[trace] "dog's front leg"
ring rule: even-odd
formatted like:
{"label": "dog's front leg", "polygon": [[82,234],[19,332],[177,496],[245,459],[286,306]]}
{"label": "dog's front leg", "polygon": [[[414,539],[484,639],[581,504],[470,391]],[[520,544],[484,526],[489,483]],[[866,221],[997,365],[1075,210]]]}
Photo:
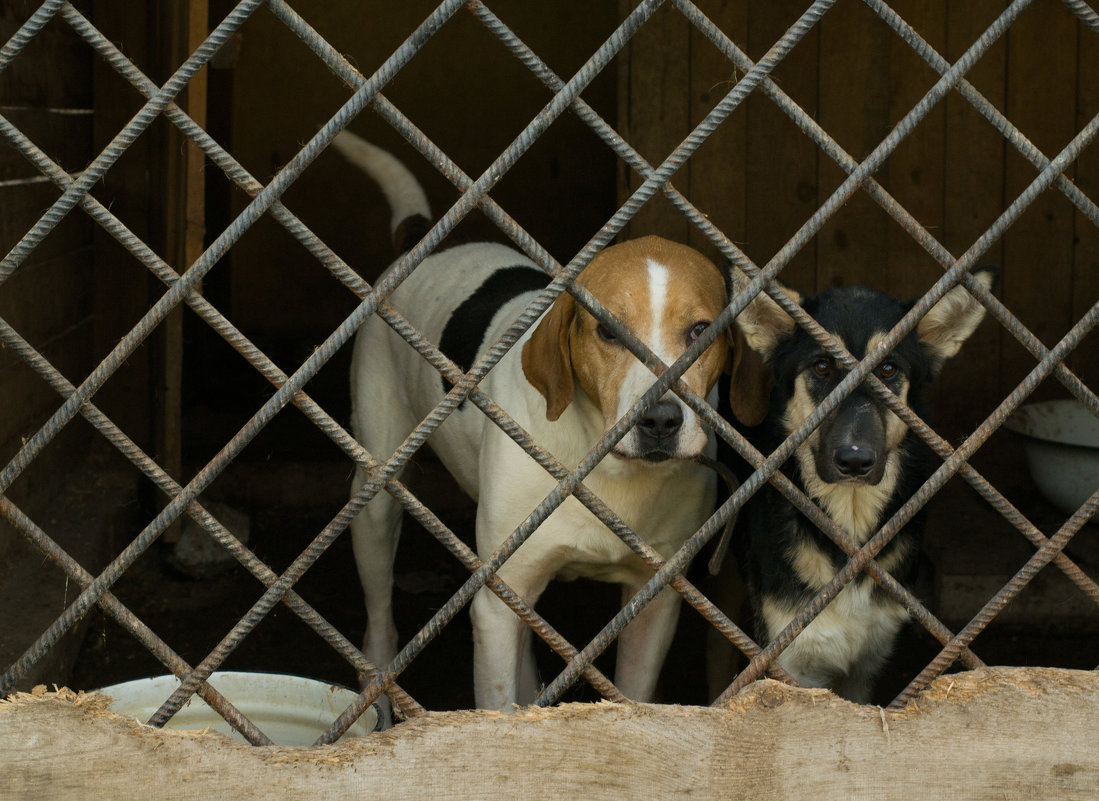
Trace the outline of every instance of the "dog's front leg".
{"label": "dog's front leg", "polygon": [[529,629],[517,615],[487,589],[481,589],[475,596],[471,606],[474,646],[474,672],[475,698],[477,706],[484,709],[511,709],[513,704],[532,702],[533,696],[525,697],[521,692],[529,695],[538,688],[534,676],[533,655],[529,645]]}
{"label": "dog's front leg", "polygon": [[[615,677],[615,684],[624,695],[636,701],[649,701],[653,697],[660,671],[674,634],[679,608],[680,597],[672,588],[664,588],[619,635]],[[641,585],[625,585],[623,591],[623,604],[639,591]]]}

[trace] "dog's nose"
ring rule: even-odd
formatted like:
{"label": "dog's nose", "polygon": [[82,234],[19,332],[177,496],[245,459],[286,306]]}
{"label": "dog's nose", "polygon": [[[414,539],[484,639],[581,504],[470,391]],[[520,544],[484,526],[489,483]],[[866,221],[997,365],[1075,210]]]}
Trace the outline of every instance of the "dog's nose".
{"label": "dog's nose", "polygon": [[852,477],[861,477],[870,472],[876,461],[876,453],[872,448],[856,445],[847,445],[837,448],[833,457],[836,467],[842,474]]}
{"label": "dog's nose", "polygon": [[677,433],[683,423],[683,415],[680,406],[676,403],[669,401],[661,401],[652,406],[644,417],[637,424],[643,433],[656,439],[668,437]]}

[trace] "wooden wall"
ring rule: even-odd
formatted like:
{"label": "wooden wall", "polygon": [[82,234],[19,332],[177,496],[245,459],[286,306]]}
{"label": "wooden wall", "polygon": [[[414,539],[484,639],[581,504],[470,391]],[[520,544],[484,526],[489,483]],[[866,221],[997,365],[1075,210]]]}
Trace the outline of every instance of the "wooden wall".
{"label": "wooden wall", "polygon": [[[763,266],[846,177],[771,101],[757,92],[708,141],[672,181],[759,265]],[[862,2],[840,0],[773,73],[778,85],[858,160],[864,159],[936,80],[938,76]],[[963,97],[952,92],[900,146],[874,176],[954,255],[960,256],[1037,174]],[[1099,38],[1082,26],[1059,0],[1037,0],[977,64],[967,78],[1051,159],[1099,109]],[[1057,191],[1047,192],[981,259],[1003,265],[1000,298],[1050,348],[1099,297],[1099,232]],[[623,135],[653,163],[660,163],[732,86],[735,71],[673,8],[664,8],[632,43],[623,77],[619,120]],[[841,209],[783,271],[781,279],[804,292],[835,285],[865,283],[909,298],[919,295],[941,275],[941,268],[866,195],[861,192]],[[944,430],[955,435],[973,429],[1036,363],[1033,358],[994,322],[986,322],[940,379],[938,405]],[[1005,6],[992,0],[899,0],[890,4],[949,62],[958,58]],[[805,3],[712,1],[698,5],[753,59],[760,59],[804,9]],[[656,197],[635,219],[629,234],[656,231],[709,247],[664,200]],[[1093,199],[1099,198],[1099,151],[1093,145],[1068,174]],[[1099,360],[1094,359],[1096,337],[1089,338],[1070,363],[1091,386],[1099,385]],[[1066,390],[1047,381],[1035,397],[1065,396]],[[636,187],[637,178],[620,176],[621,193]]]}
{"label": "wooden wall", "polygon": [[[79,210],[65,218],[0,289],[0,315],[71,380],[78,380],[89,367],[92,350],[93,222]],[[64,26],[53,25],[41,32],[0,76],[0,112],[65,169],[77,172],[91,159],[93,140],[91,50],[74,46],[76,37]],[[0,457],[5,464],[17,451],[23,437],[30,435],[61,403],[61,399],[10,351],[0,348]],[[0,251],[7,254],[59,194],[53,184],[40,180],[35,169],[6,144],[0,147]],[[17,502],[55,485],[54,469],[64,458],[57,448],[50,448],[10,489]],[[6,41],[39,4],[30,0],[16,0],[0,7],[0,40]],[[12,534],[0,525],[0,560],[12,541]]]}
{"label": "wooden wall", "polygon": [[[552,96],[466,9],[461,8],[383,92],[472,177],[478,177]],[[230,116],[233,153],[262,181],[267,181],[352,94],[278,19],[266,12],[258,14],[243,29],[240,55],[232,70],[212,73],[212,92],[227,83],[225,106],[211,109],[211,118]],[[575,116],[565,113],[493,190],[492,196],[563,263],[569,260],[614,211],[614,157]],[[355,300],[273,221],[265,218],[232,251],[230,269],[210,275],[211,291],[228,293],[233,319],[258,338],[298,337],[309,350],[349,313]],[[388,235],[389,212],[376,188],[333,153],[323,154],[291,188],[285,203],[351,265],[372,280],[394,257]],[[368,77],[438,4],[433,0],[396,3],[379,0],[355,3],[308,0],[294,4],[295,9]],[[489,7],[566,80],[614,29],[617,10],[614,4],[570,0],[534,5],[518,0],[502,0]],[[453,187],[368,108],[352,123],[351,129],[396,153],[421,179],[439,216],[459,197]],[[613,125],[616,82],[612,69],[601,74],[583,95]],[[459,228],[464,239],[503,236],[477,211]],[[247,200],[234,190],[226,212],[238,213]],[[224,224],[220,219],[210,225],[214,234]]]}
{"label": "wooden wall", "polygon": [[[843,173],[769,101],[756,93],[713,134],[673,181],[759,264],[765,263],[843,180]],[[75,211],[0,292],[0,312],[78,380],[162,290],[114,243]],[[551,95],[463,8],[384,92],[471,175],[479,175]],[[841,0],[774,72],[779,85],[856,158],[864,158],[937,76],[860,1]],[[350,93],[268,10],[259,11],[209,76],[209,128],[261,180],[269,179]],[[954,254],[962,253],[1036,173],[962,97],[952,93],[897,150],[875,176]],[[662,8],[617,60],[583,94],[650,162],[659,163],[735,82],[739,72],[671,7]],[[1036,0],[968,78],[1050,156],[1099,110],[1099,45],[1058,0]],[[138,98],[56,20],[0,78],[5,113],[71,169],[79,169],[141,104]],[[353,308],[353,298],[269,218],[248,233],[206,280],[208,296],[262,346],[279,339],[305,355]],[[581,122],[566,113],[503,179],[492,194],[561,261],[567,261],[603,223],[636,180]],[[983,258],[1004,265],[1001,298],[1039,336],[1051,346],[1099,296],[1099,232],[1058,192],[1048,192]],[[856,195],[788,265],[781,277],[804,292],[839,283],[868,283],[910,297],[937,279],[941,268],[866,196]],[[392,258],[386,230],[388,212],[375,188],[333,154],[323,154],[287,194],[286,203],[361,273],[372,279]],[[182,184],[169,173],[195,169],[193,160],[158,161],[181,148],[162,119],[142,136],[96,192],[182,271],[195,256],[195,223],[174,229],[163,220],[196,215],[194,209],[164,206]],[[994,323],[987,322],[939,381],[941,416],[954,434],[972,428],[1021,379],[1034,360]],[[561,75],[568,77],[613,29],[628,3],[561,1],[548,6],[501,0],[491,7]],[[434,7],[434,0],[395,4],[377,0],[355,4],[304,0],[294,8],[369,75]],[[98,398],[127,431],[163,451],[166,425],[149,415],[174,390],[161,380],[179,365],[179,328],[173,343],[139,351]],[[99,0],[94,20],[156,80],[164,80],[188,47],[178,28],[188,17],[139,13],[112,0]],[[1003,7],[992,0],[898,0],[892,6],[948,59],[956,59]],[[699,6],[754,59],[760,57],[801,12],[804,3],[702,1]],[[6,148],[0,155],[0,245],[6,250],[57,194],[48,184],[19,182],[34,173]],[[17,411],[0,422],[0,443],[10,443],[55,406],[53,393],[0,353],[0,401]],[[458,197],[452,187],[368,110],[351,127],[396,152],[420,175],[439,214]],[[206,241],[218,235],[247,200],[213,169],[206,168]],[[625,234],[658,232],[708,249],[707,243],[659,196],[641,211]],[[1099,196],[1099,155],[1093,145],[1073,167],[1071,176],[1086,193]],[[1092,384],[1099,376],[1091,337],[1071,363]],[[459,236],[499,236],[479,213],[472,214]],[[12,31],[34,3],[6,4],[0,23]],[[208,18],[218,21],[231,4],[214,0]],[[1038,396],[1064,394],[1047,385]]]}

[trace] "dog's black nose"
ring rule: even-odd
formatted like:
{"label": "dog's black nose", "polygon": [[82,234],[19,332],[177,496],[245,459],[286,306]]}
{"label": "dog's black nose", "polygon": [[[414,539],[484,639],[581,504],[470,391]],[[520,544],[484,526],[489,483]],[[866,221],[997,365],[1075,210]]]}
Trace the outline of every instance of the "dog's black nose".
{"label": "dog's black nose", "polygon": [[872,448],[856,445],[847,445],[837,448],[833,457],[837,469],[844,475],[852,477],[861,477],[869,473],[876,463],[876,453]]}
{"label": "dog's black nose", "polygon": [[669,401],[661,401],[652,406],[638,423],[638,427],[643,433],[656,439],[666,438],[678,432],[683,422],[683,414],[679,404]]}

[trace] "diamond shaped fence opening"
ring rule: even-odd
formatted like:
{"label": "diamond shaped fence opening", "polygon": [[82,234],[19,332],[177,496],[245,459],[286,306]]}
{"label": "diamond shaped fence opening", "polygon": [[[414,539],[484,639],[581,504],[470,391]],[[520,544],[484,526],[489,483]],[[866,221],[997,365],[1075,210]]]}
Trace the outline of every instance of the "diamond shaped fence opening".
{"label": "diamond shaped fence opening", "polygon": [[[15,409],[0,473],[1,553],[65,583],[61,602],[1,643],[3,693],[51,676],[93,688],[132,674],[103,667],[131,647],[182,680],[149,721],[162,726],[197,692],[252,744],[271,740],[205,680],[233,665],[362,681],[361,693],[317,741],[332,742],[385,693],[400,716],[470,704],[469,637],[460,614],[483,587],[498,596],[543,641],[540,704],[555,704],[581,680],[599,697],[623,699],[599,657],[666,586],[687,602],[661,690],[668,701],[722,703],[762,675],[794,683],[778,658],[851,582],[874,582],[912,618],[879,695],[902,706],[947,669],[1001,662],[1063,664],[1033,623],[1056,607],[1074,667],[1099,661],[1080,638],[1094,633],[1099,592],[1094,576],[1096,492],[1065,520],[1038,498],[1027,482],[1018,445],[997,432],[1031,396],[1068,395],[1099,417],[1088,335],[1099,316],[1095,270],[1099,231],[1093,139],[1099,127],[1099,16],[1080,0],[951,5],[915,17],[908,2],[817,0],[796,11],[652,0],[623,9],[566,9],[551,20],[535,7],[479,2],[378,8],[359,66],[346,56],[350,8],[255,0],[122,15],[121,6],[50,1],[5,11],[0,67],[0,191],[4,191],[0,337],[7,352],[0,382]],[[562,465],[477,385],[561,294],[566,292],[653,373],[652,386],[578,465]],[[675,392],[750,468],[706,523],[672,556],[658,554],[583,481],[666,391]],[[774,451],[766,453],[678,379],[763,291],[848,375]],[[853,537],[782,472],[799,447],[861,384],[939,457],[933,475],[863,542]],[[545,285],[501,339],[465,373],[387,301],[394,289],[453,234],[485,236],[507,239],[545,271]],[[725,309],[674,364],[666,364],[574,279],[614,239],[656,232],[693,244],[743,277]],[[757,642],[738,625],[740,610],[714,604],[734,577],[695,571],[744,504],[768,482],[848,558],[771,640]],[[473,515],[442,483],[422,445],[462,403],[476,406],[558,482],[494,553],[478,553],[463,541]],[[574,497],[653,570],[643,588],[595,615],[572,586],[532,608],[495,573],[568,497]],[[450,392],[392,454],[367,452],[346,430],[346,344],[369,316],[378,315],[440,373]],[[397,586],[420,616],[401,620],[401,648],[391,665],[372,665],[359,649],[361,595],[348,558],[347,525],[379,493],[389,493],[407,512],[419,544]],[[884,384],[877,369],[888,354],[954,286],[964,286],[993,319],[959,357],[938,385],[941,434]],[[394,148],[445,205],[421,240],[390,264],[382,209],[323,150],[349,123]],[[914,299],[911,310],[860,362],[787,292],[869,282]],[[900,584],[875,557],[939,493],[926,548],[939,584]],[[222,577],[183,580],[164,564],[191,527],[235,562]],[[746,657],[727,679],[700,691],[707,638]],[[995,254],[1004,288],[993,294],[968,271]],[[251,508],[255,540],[248,539],[217,500]],[[17,617],[34,603],[29,589],[9,582],[3,594]],[[173,624],[200,610],[193,637]],[[118,281],[141,265],[156,281]],[[468,40],[492,55],[457,58]],[[1024,655],[995,640],[1009,641],[1035,639]],[[366,477],[345,501],[351,471]],[[402,475],[414,455],[428,462]]]}

